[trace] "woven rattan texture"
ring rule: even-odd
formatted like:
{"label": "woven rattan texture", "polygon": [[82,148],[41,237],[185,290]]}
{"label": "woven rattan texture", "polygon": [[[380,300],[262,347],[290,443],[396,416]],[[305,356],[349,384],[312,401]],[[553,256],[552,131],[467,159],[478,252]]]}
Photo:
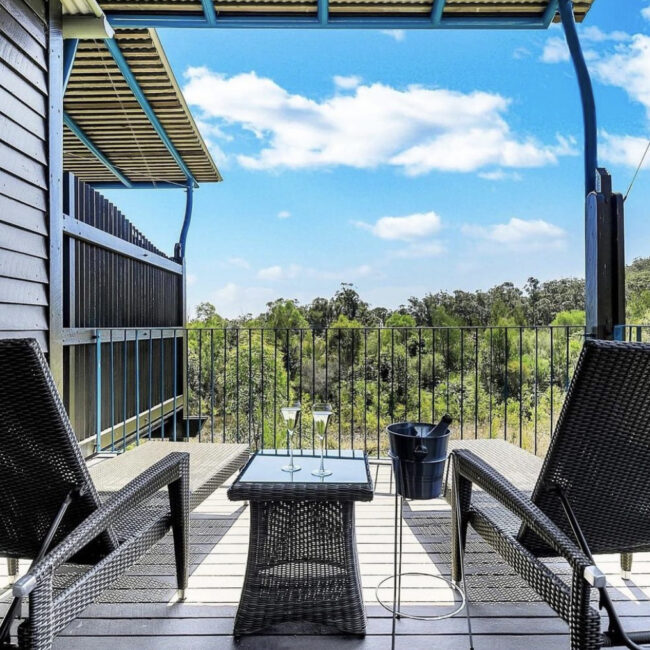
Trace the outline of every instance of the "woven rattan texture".
{"label": "woven rattan texture", "polygon": [[[572,650],[594,650],[602,645],[599,614],[590,603],[592,595],[590,586],[583,577],[585,570],[591,563],[571,539],[531,502],[530,498],[514,486],[505,478],[469,450],[457,450],[451,455],[457,472],[458,490],[453,492],[452,507],[452,522],[456,520],[455,504],[458,499],[461,513],[461,529],[464,535],[468,525],[480,534],[508,563],[568,624]],[[520,543],[513,534],[510,519],[504,523],[497,517],[499,509],[484,509],[481,504],[474,504],[472,490],[474,485],[479,486],[527,525],[552,548],[553,553],[564,558],[572,570],[569,585],[565,576],[558,575],[549,566]],[[456,535],[452,535],[452,574],[455,580],[461,578],[460,550]],[[465,561],[471,563],[471,557],[468,553]]]}
{"label": "woven rattan texture", "polygon": [[[532,498],[533,502],[565,532],[572,534],[557,495],[548,488],[558,484],[563,488],[575,512],[592,551],[598,553],[650,550],[650,426],[650,345],[638,343],[595,341],[586,341],[579,360]],[[549,548],[532,532],[524,529],[519,538],[528,549],[539,555],[549,554]]]}
{"label": "woven rattan texture", "polygon": [[[0,513],[0,555],[22,558],[33,558],[68,493],[74,488],[85,489],[85,495],[70,507],[55,539],[58,543],[99,506],[100,501],[89,476],[66,412],[38,343],[34,339],[0,340]],[[93,563],[116,547],[116,537],[104,533],[99,539],[76,556],[76,561]]]}
{"label": "woven rattan texture", "polygon": [[[591,562],[577,546],[557,494],[557,486],[567,495],[593,553],[626,553],[650,548],[650,521],[647,514],[650,503],[650,480],[647,469],[650,458],[650,422],[647,416],[650,405],[650,345],[635,343],[587,341],[584,346],[553,437],[534,490],[532,498],[483,458],[479,450],[458,449],[452,452],[452,468],[456,470],[457,487],[452,500],[452,520],[456,520],[456,502],[462,514],[459,522],[463,536],[469,526],[483,537],[569,625],[571,650],[595,650],[603,645],[600,616],[591,602],[595,594],[583,575]],[[461,549],[455,534],[452,538],[452,573],[457,580],[461,577]],[[547,555],[560,556],[570,565],[571,575],[556,570],[539,558]],[[624,566],[629,567],[632,558],[624,554]]]}
{"label": "woven rattan texture", "polygon": [[[66,495],[74,487],[83,488],[84,499],[74,504],[71,517],[65,520],[52,548],[20,581],[29,588],[29,617],[18,627],[19,646],[36,650],[49,650],[56,635],[172,528],[175,554],[177,588],[186,589],[188,577],[189,512],[189,456],[182,453],[172,453],[135,478],[104,503],[100,503],[45,360],[36,342],[32,340],[0,340],[0,385],[2,405],[0,417],[0,506],[2,513],[0,528],[0,553],[30,558],[40,545]],[[91,567],[55,591],[54,577],[66,564],[81,557]],[[166,508],[151,506],[150,501],[164,486],[168,486],[169,498]]]}
{"label": "woven rattan texture", "polygon": [[295,621],[329,625],[343,632],[361,635],[365,633],[366,621],[356,546],[354,504],[356,500],[368,501],[372,499],[373,489],[367,457],[356,462],[365,462],[367,484],[305,483],[246,483],[236,480],[227,493],[231,500],[249,500],[251,511],[250,539],[245,579],[234,627],[234,635],[251,634],[279,623]]}

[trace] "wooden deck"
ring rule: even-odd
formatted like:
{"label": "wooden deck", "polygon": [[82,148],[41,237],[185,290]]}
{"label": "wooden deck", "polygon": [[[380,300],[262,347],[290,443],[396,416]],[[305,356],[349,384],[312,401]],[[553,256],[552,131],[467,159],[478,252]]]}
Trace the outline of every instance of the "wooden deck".
{"label": "wooden deck", "polygon": [[[392,477],[388,465],[372,465],[377,494],[373,503],[357,504],[357,534],[364,594],[369,617],[367,636],[364,640],[334,635],[328,630],[311,627],[284,627],[264,636],[246,637],[236,647],[230,635],[245,568],[249,523],[247,507],[228,501],[225,488],[218,489],[192,516],[192,540],[191,575],[187,602],[175,603],[171,539],[166,538],[157,548],[62,633],[54,648],[100,650],[122,648],[167,650],[240,648],[289,649],[341,648],[383,650],[391,647],[391,616],[376,603],[375,588],[379,581],[392,573],[393,515]],[[469,540],[468,571],[476,649],[525,650],[554,650],[568,647],[565,625],[480,540],[474,538]],[[405,511],[403,570],[449,575],[449,508],[443,500],[407,504]],[[635,559],[633,578],[626,583],[618,576],[618,559],[614,556],[601,557],[598,564],[611,575],[612,594],[630,630],[650,629],[650,554],[639,554]],[[464,616],[433,622],[410,620],[398,621],[395,647],[402,650],[438,647],[450,650],[469,648]],[[454,599],[446,587],[434,587],[423,578],[405,579],[402,601],[412,611],[429,614],[447,609]],[[6,572],[5,562],[0,562],[2,572]]]}

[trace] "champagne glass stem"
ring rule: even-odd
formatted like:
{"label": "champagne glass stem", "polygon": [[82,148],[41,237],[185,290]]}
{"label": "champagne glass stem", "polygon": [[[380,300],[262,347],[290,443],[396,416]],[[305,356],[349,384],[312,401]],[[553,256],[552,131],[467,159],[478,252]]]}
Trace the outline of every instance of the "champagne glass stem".
{"label": "champagne glass stem", "polygon": [[289,430],[288,431],[288,436],[289,456],[290,460],[289,461],[289,466],[294,469],[293,454],[293,450],[292,441],[293,431]]}

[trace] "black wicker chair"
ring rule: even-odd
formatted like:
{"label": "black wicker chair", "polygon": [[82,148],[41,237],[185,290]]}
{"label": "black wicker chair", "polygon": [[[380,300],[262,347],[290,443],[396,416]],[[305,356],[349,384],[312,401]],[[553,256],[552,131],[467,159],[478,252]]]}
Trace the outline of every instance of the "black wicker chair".
{"label": "black wicker chair", "polygon": [[[8,643],[12,620],[20,613],[20,599],[29,597],[28,617],[18,628],[19,647],[40,650],[50,648],[54,637],[107,587],[173,528],[179,596],[183,597],[188,577],[189,487],[189,463],[187,453],[173,453],[154,465],[102,504],[90,478],[69,421],[38,343],[33,340],[0,340],[0,556],[10,558],[10,572],[14,572],[17,558],[34,560],[28,572],[13,584],[14,600],[0,630],[0,646]],[[59,584],[57,572],[66,563],[79,565],[79,572]],[[169,492],[169,505],[150,499],[166,486]]]}
{"label": "black wicker chair", "polygon": [[[532,497],[520,491],[476,455],[465,449],[452,452],[453,482],[452,514],[454,535],[452,541],[452,570],[455,581],[462,579],[464,548],[468,524],[494,547],[500,554],[568,624],[572,650],[590,650],[606,646],[625,646],[631,648],[650,642],[650,633],[625,633],[607,594],[605,577],[595,565],[592,553],[622,553],[628,569],[633,551],[650,551],[650,356],[650,344],[586,341]],[[564,558],[572,568],[570,584],[542,560],[547,557]],[[590,600],[594,587],[600,591],[600,606],[606,610],[609,620],[608,630],[601,633],[601,616]]]}

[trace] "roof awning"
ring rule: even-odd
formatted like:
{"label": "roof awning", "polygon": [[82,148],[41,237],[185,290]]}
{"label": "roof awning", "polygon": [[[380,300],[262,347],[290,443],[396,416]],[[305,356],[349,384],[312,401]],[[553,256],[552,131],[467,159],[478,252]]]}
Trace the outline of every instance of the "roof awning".
{"label": "roof awning", "polygon": [[221,181],[221,176],[199,132],[175,79],[156,33],[152,29],[116,30],[115,41],[144,96],[162,127],[163,135],[157,130],[117,65],[104,40],[83,40],[79,42],[64,99],[64,169],[97,188],[115,184],[134,187],[159,186],[187,186],[188,174],[198,183]]}
{"label": "roof awning", "polygon": [[[112,25],[117,27],[138,26],[223,27],[275,27],[316,28],[320,27],[379,28],[390,27],[444,29],[481,28],[546,28],[552,21],[557,20],[558,0],[97,0]],[[591,7],[593,0],[574,0],[575,20],[582,21]]]}

